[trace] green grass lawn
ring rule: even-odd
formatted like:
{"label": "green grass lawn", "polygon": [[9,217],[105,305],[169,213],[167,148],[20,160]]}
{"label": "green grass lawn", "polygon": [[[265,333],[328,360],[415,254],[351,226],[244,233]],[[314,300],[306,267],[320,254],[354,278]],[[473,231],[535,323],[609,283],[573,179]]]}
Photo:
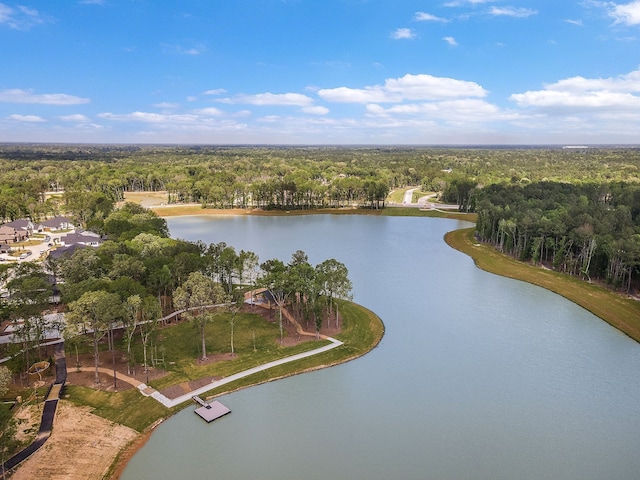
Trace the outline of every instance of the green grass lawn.
{"label": "green grass lawn", "polygon": [[392,207],[387,207],[381,211],[381,215],[386,216],[404,216],[419,217],[442,218],[467,221],[476,223],[477,218],[477,214],[473,213],[448,212],[444,211],[428,210],[421,210],[418,208]]}
{"label": "green grass lawn", "polygon": [[387,198],[387,201],[397,203],[402,203],[404,196],[405,193],[408,188],[401,188],[403,189],[398,189],[391,192],[389,194]]}
{"label": "green grass lawn", "polygon": [[[159,389],[196,379],[215,376],[225,377],[265,363],[298,353],[318,348],[327,344],[326,340],[313,340],[289,347],[279,345],[279,330],[277,322],[268,322],[258,314],[242,313],[237,315],[234,330],[234,345],[237,356],[231,359],[199,364],[199,336],[197,328],[189,321],[158,330],[158,344],[164,352],[165,365],[170,374],[149,383],[152,387]],[[378,344],[384,332],[384,327],[380,319],[372,312],[356,304],[339,301],[341,316],[343,320],[342,331],[337,337],[345,344],[326,352],[273,368],[225,385],[207,394],[216,396],[245,387],[300,373],[341,363],[365,354]],[[172,414],[184,406],[168,409],[149,397],[144,397],[135,389],[114,393],[78,386],[69,386],[65,392],[74,404],[91,406],[95,414],[142,432],[157,421]],[[208,355],[230,353],[230,314],[226,313],[217,317],[207,326],[206,337]],[[138,361],[142,359],[140,344],[135,347]]]}
{"label": "green grass lawn", "polygon": [[[411,188],[417,188],[415,187],[411,187],[409,188],[404,188],[392,191],[388,196],[387,199],[388,202],[398,203],[402,203],[404,200],[404,193]],[[435,192],[425,192],[418,189],[413,192],[412,199],[412,203],[417,203],[419,198],[430,194]]]}
{"label": "green grass lawn", "polygon": [[89,406],[93,408],[92,413],[112,421],[129,427],[137,431],[141,432],[158,420],[174,413],[178,409],[168,409],[152,398],[142,396],[137,389],[131,389],[115,393],[73,385],[65,386],[64,396],[73,403],[77,405]]}
{"label": "green grass lawn", "polygon": [[420,198],[429,195],[436,193],[437,192],[426,192],[419,189],[415,191],[414,190],[412,197],[412,203],[417,203]]}
{"label": "green grass lawn", "polygon": [[583,307],[637,341],[640,341],[640,302],[626,297],[609,289],[595,284],[591,284],[578,278],[519,261],[507,255],[502,254],[489,245],[477,243],[473,237],[475,228],[470,228],[449,232],[445,237],[445,241],[452,247],[472,257],[478,267],[489,272],[507,277],[525,281],[545,288],[558,294]]}

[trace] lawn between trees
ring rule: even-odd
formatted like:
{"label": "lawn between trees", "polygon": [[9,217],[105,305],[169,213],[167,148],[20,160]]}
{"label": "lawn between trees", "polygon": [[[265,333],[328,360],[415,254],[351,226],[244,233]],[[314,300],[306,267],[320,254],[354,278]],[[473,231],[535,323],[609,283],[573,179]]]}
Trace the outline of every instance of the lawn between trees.
{"label": "lawn between trees", "polygon": [[[235,357],[199,365],[197,361],[197,342],[193,340],[197,333],[190,322],[182,323],[159,330],[169,374],[148,383],[158,390],[202,378],[213,377],[225,377],[268,362],[320,347],[325,344],[325,340],[310,340],[291,346],[280,346],[277,322],[268,322],[259,314],[243,313],[237,315],[234,328]],[[324,353],[269,369],[212,390],[206,395],[214,397],[250,386],[301,373],[342,363],[363,355],[378,345],[384,333],[384,326],[380,318],[368,309],[347,301],[338,300],[342,324],[340,333],[334,336],[345,344]],[[151,397],[143,397],[136,388],[117,392],[111,392],[78,385],[67,385],[65,399],[75,404],[89,406],[95,414],[138,431],[143,432],[156,423],[187,406],[190,401],[169,410]],[[226,313],[221,315],[207,327],[209,355],[229,352],[229,318],[231,314]],[[73,354],[68,352],[69,371],[74,372]],[[105,367],[109,363],[105,352]]]}

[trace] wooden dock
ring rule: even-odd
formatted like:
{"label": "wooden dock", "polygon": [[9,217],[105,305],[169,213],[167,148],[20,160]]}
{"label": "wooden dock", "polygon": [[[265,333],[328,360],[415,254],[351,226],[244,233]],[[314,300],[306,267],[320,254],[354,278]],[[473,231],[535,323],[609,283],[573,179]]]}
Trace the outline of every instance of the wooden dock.
{"label": "wooden dock", "polygon": [[191,398],[201,406],[196,409],[195,412],[197,414],[202,418],[209,423],[231,412],[231,410],[220,402],[216,401],[208,403],[200,398],[200,397],[196,395]]}

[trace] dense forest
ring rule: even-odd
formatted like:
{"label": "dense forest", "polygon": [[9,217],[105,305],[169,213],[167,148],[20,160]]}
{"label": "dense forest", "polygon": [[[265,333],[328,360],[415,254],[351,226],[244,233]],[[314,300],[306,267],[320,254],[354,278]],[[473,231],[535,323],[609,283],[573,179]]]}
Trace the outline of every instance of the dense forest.
{"label": "dense forest", "polygon": [[633,279],[637,279],[640,262],[640,185],[624,183],[580,184],[542,182],[524,186],[504,185],[498,184],[485,187],[478,196],[476,208],[478,214],[477,233],[480,239],[492,243],[500,250],[523,260],[529,260],[569,274],[583,276],[586,280],[599,279],[631,293]]}
{"label": "dense forest", "polygon": [[478,238],[492,243],[503,252],[590,280],[597,279],[631,292],[640,265],[640,149],[630,147],[572,148],[550,147],[439,148],[433,147],[328,147],[45,145],[26,145],[0,144],[0,221],[26,217],[36,221],[62,213],[73,216],[78,223],[105,234],[135,236],[150,225],[133,227],[112,213],[115,204],[129,191],[167,191],[169,203],[194,203],[219,208],[307,209],[341,207],[384,208],[389,191],[413,185],[437,194],[442,202],[459,204],[461,211],[478,212]]}
{"label": "dense forest", "polygon": [[[0,221],[26,217],[36,220],[60,213],[63,203],[83,223],[106,214],[113,203],[122,200],[125,192],[144,191],[168,191],[170,203],[196,203],[216,208],[249,207],[295,209],[353,206],[373,208],[382,208],[389,191],[407,186],[422,186],[426,191],[440,192],[442,201],[459,203],[465,210],[472,210],[471,198],[476,188],[494,184],[524,185],[540,182],[640,182],[640,150],[625,148],[572,149],[552,148],[430,148],[406,147],[264,147],[38,145],[0,145]],[[47,191],[64,192],[64,197],[45,195]]]}

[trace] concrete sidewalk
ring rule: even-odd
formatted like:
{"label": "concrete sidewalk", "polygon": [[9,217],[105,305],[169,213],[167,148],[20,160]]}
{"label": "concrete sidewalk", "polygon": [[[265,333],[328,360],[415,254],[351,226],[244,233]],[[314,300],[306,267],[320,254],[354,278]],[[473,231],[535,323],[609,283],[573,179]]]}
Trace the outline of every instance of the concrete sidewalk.
{"label": "concrete sidewalk", "polygon": [[[209,384],[192,391],[174,399],[170,399],[155,390],[149,395],[153,398],[168,408],[171,408],[185,402],[190,401],[194,395],[201,395],[209,391],[221,386],[256,373],[281,365],[322,353],[344,344],[340,341],[327,336],[327,338],[331,343],[320,348],[287,357],[255,367],[235,374],[219,380],[213,381]],[[142,392],[141,387],[150,388],[143,384],[137,388]]]}
{"label": "concrete sidewalk", "polygon": [[[138,389],[142,395],[151,397],[166,407],[171,408],[188,401],[195,395],[201,395],[216,388],[234,381],[271,368],[312,356],[325,352],[342,345],[342,342],[331,337],[322,337],[332,343],[319,348],[287,357],[254,367],[219,380],[212,381],[211,383],[173,399],[167,397],[155,389],[136,379],[118,372],[116,374],[116,379],[132,385]],[[99,367],[98,372],[108,375],[113,375],[113,370],[105,367]],[[80,367],[80,371],[95,371],[95,367]]]}

